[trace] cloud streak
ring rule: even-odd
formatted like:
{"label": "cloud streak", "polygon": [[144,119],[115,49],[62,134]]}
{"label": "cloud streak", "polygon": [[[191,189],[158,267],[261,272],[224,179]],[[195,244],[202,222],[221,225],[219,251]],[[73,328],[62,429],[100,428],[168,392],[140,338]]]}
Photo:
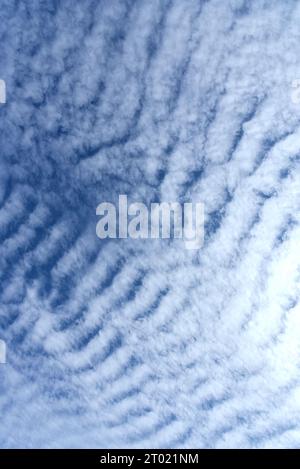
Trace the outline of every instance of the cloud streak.
{"label": "cloud streak", "polygon": [[[7,364],[0,367],[0,447],[131,447],[232,448],[298,447],[300,440],[299,349],[300,201],[299,178],[300,107],[291,98],[293,80],[299,78],[299,1],[230,0],[190,1],[54,1],[4,2],[1,8],[0,34],[3,46],[0,58],[1,77],[6,83],[7,103],[0,107],[1,158],[0,163],[0,337],[7,343]],[[96,206],[103,201],[116,203],[120,194],[127,194],[130,202],[204,202],[206,211],[205,242],[201,251],[188,251],[176,240],[99,240],[96,235]]]}

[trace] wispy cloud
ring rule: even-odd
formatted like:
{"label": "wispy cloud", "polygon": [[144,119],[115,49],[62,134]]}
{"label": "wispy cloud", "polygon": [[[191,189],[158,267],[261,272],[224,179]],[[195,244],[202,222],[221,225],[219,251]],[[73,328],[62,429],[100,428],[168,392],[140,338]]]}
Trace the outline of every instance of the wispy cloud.
{"label": "wispy cloud", "polygon": [[[3,0],[0,15],[1,50],[0,78],[6,81],[6,103],[0,106],[0,278],[0,338],[7,343],[7,365],[0,365],[0,447],[298,447],[300,441],[299,350],[300,132],[300,106],[291,99],[292,82],[300,76],[299,47],[300,4],[296,1],[231,0],[189,1],[112,1],[60,2],[35,0],[15,3]],[[203,201],[206,210],[205,243],[201,251],[188,251],[175,240],[99,240],[96,235],[96,206],[103,201],[116,202],[119,194],[127,194],[131,201]]]}

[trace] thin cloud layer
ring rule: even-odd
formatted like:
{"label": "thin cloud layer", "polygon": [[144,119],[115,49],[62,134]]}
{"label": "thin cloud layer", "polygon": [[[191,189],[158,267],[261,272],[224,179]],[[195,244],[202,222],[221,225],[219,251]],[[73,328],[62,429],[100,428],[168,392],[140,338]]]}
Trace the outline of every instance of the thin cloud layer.
{"label": "thin cloud layer", "polygon": [[[189,1],[41,1],[14,2],[3,0],[1,7],[1,33],[0,78],[6,81],[6,105],[0,105],[1,148],[0,169],[0,337],[7,345],[7,365],[0,365],[0,447],[133,447],[230,448],[298,447],[300,443],[299,344],[300,316],[299,290],[300,192],[300,105],[293,102],[291,83],[300,77],[299,46],[300,3],[296,1],[231,0]],[[99,240],[96,235],[96,206],[103,201],[117,202],[119,194],[127,194],[130,200],[148,204],[154,201],[204,202],[206,211],[205,242],[200,251],[187,251],[177,240]]]}

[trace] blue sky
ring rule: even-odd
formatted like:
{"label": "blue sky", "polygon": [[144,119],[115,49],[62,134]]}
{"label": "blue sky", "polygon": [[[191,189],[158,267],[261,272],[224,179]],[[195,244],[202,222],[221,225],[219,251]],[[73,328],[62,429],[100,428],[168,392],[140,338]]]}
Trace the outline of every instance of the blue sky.
{"label": "blue sky", "polygon": [[[300,205],[300,104],[293,102],[291,83],[300,77],[300,1],[288,0],[186,0],[138,1],[2,0],[0,15],[0,78],[6,81],[7,103],[0,105],[0,338],[7,344],[7,364],[0,366],[0,448],[105,447],[229,448],[300,447],[299,335],[300,331],[299,277]],[[205,203],[205,243],[200,251],[188,251],[173,240],[99,240],[96,235],[96,206],[103,201],[117,202],[119,194],[127,194],[130,201],[189,201]]]}

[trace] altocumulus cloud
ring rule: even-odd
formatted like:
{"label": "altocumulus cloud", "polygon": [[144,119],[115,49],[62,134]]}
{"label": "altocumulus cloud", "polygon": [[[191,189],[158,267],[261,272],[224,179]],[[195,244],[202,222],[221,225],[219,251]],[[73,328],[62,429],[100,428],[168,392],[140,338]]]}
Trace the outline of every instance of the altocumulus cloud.
{"label": "altocumulus cloud", "polygon": [[[300,77],[300,2],[291,0],[130,1],[2,0],[0,16],[0,78],[6,81],[7,103],[0,106],[0,313],[0,337],[7,344],[7,365],[0,365],[0,447],[253,447],[300,447],[299,295],[300,254],[299,197],[300,107],[291,100],[291,83]],[[206,211],[205,242],[201,251],[188,251],[174,240],[99,240],[95,234],[97,204],[103,201],[115,202],[120,194],[127,194],[131,201],[202,201]]]}

